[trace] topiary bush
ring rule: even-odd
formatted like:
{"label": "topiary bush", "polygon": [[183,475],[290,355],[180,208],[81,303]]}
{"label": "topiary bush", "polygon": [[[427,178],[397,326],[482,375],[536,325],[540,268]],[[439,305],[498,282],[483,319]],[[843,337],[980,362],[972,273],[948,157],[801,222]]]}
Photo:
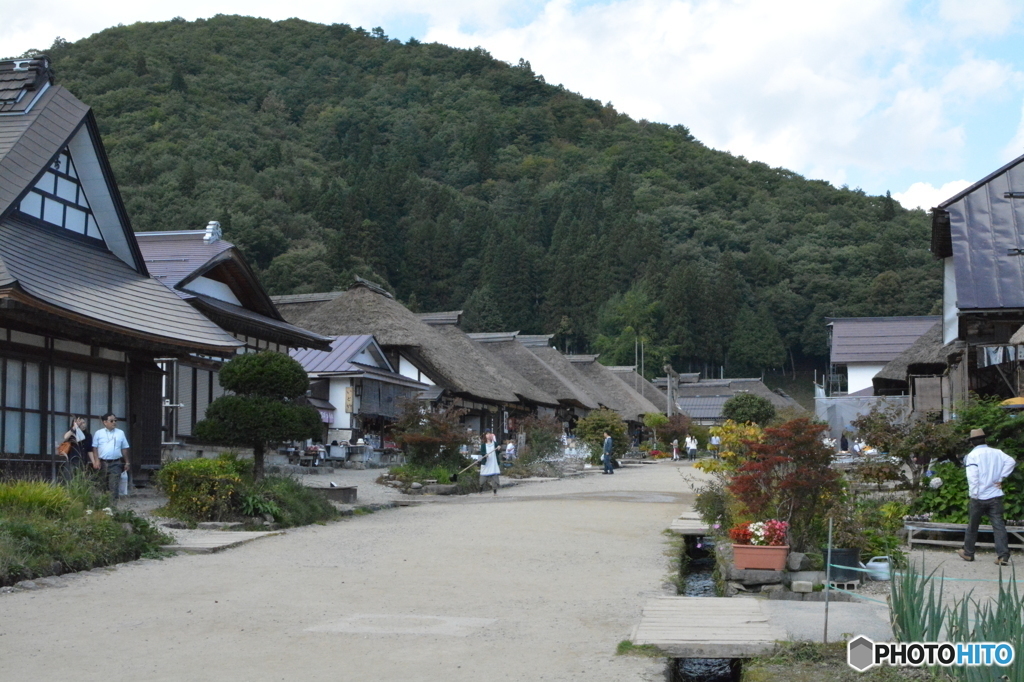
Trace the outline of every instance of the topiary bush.
{"label": "topiary bush", "polygon": [[167,511],[178,517],[191,522],[227,520],[239,507],[239,495],[244,487],[244,470],[239,460],[229,457],[214,459],[201,458],[175,461],[164,466],[157,474],[157,482],[168,497]]}
{"label": "topiary bush", "polygon": [[747,393],[741,393],[730,398],[723,404],[722,411],[723,416],[740,424],[752,422],[764,427],[776,416],[775,406],[766,398]]}

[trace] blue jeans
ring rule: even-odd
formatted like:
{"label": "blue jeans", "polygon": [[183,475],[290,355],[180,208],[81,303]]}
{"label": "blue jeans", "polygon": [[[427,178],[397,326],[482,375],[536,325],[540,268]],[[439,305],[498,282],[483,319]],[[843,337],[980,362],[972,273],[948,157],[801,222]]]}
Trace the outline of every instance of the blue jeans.
{"label": "blue jeans", "polygon": [[605,473],[614,473],[612,462],[612,455],[607,453],[603,455],[603,465]]}
{"label": "blue jeans", "polygon": [[973,557],[980,523],[982,516],[987,516],[993,529],[995,549],[998,558],[1009,559],[1010,555],[1008,544],[1008,538],[1003,517],[1004,507],[1004,499],[1002,495],[984,500],[972,498],[969,501],[969,521],[968,528],[965,534],[964,553]]}

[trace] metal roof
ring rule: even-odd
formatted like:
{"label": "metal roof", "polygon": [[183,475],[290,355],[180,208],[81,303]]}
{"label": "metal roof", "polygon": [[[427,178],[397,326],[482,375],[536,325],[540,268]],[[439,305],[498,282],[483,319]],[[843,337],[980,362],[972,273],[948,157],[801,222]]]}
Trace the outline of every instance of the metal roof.
{"label": "metal roof", "polygon": [[[81,242],[61,228],[48,229],[13,217],[0,222],[0,261],[5,276],[0,284],[7,285],[8,295],[70,313],[83,321],[116,331],[171,345],[202,349],[223,354],[233,354],[242,344],[158,282],[133,270],[106,249]],[[54,267],[59,263],[73,263],[75,267]]]}
{"label": "metal roof", "polygon": [[[273,341],[290,346],[299,346],[323,349],[329,346],[331,338],[301,328],[281,320],[274,319],[243,307],[204,295],[195,294],[188,300],[199,310],[218,324],[226,328],[235,326],[229,320],[246,323],[256,327],[249,335],[266,337]],[[230,319],[225,320],[224,316]]]}
{"label": "metal roof", "polygon": [[677,398],[676,403],[682,412],[693,419],[700,420],[717,420],[721,421],[725,419],[721,412],[725,402],[734,396],[726,395],[724,396],[686,396]]}
{"label": "metal roof", "polygon": [[152,276],[171,288],[175,287],[216,256],[235,247],[231,243],[221,239],[207,244],[203,239],[205,231],[196,231],[184,232],[145,232],[135,233],[149,271]]}
{"label": "metal roof", "polygon": [[[371,335],[336,336],[331,343],[330,351],[303,349],[297,349],[290,352],[291,357],[300,363],[310,375],[346,375],[363,376],[389,383],[398,384],[420,389],[426,385],[392,371],[382,350]],[[371,345],[374,353],[385,366],[378,368],[353,361]]]}
{"label": "metal roof", "polygon": [[886,364],[912,345],[917,339],[941,320],[941,316],[828,318],[832,331],[831,363],[837,364],[862,363]]}
{"label": "metal roof", "polygon": [[[936,229],[949,230],[956,281],[956,303],[959,310],[1024,309],[1024,164],[1024,156],[1021,156],[938,206],[933,224],[933,243]],[[944,224],[948,213],[948,227]],[[942,256],[949,255],[944,252],[935,255]]]}

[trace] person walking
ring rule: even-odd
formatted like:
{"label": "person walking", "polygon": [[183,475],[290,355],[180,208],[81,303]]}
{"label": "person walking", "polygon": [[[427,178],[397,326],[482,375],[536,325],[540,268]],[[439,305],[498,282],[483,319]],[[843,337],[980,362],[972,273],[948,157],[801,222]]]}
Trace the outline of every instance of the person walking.
{"label": "person walking", "polygon": [[721,443],[721,438],[716,434],[710,437],[708,449],[713,456],[718,457]]}
{"label": "person walking", "polygon": [[680,460],[679,451],[679,442],[677,438],[672,441],[672,460],[676,461]]}
{"label": "person walking", "polygon": [[612,437],[608,432],[604,432],[603,453],[603,463],[604,469],[603,474],[614,474],[613,464],[612,463],[613,441]]}
{"label": "person walking", "polygon": [[957,550],[957,554],[965,561],[974,561],[978,530],[982,516],[987,516],[993,529],[996,556],[995,563],[1001,566],[1009,565],[1008,537],[1003,516],[1004,506],[1002,483],[1013,471],[1016,463],[1014,459],[1001,450],[987,445],[984,429],[975,429],[970,432],[970,443],[974,446],[964,459],[969,495],[969,522],[962,549]]}
{"label": "person walking", "polygon": [[129,444],[123,431],[116,428],[117,418],[111,413],[107,413],[100,418],[105,428],[99,430],[93,437],[92,442],[94,452],[98,457],[104,479],[111,496],[112,504],[116,504],[119,497],[119,485],[122,472],[129,470]]}
{"label": "person walking", "polygon": [[492,488],[494,494],[496,494],[500,485],[500,467],[497,457],[497,451],[496,436],[491,432],[487,432],[481,447],[481,455],[483,459],[483,463],[480,470],[480,481],[481,493],[489,486]]}

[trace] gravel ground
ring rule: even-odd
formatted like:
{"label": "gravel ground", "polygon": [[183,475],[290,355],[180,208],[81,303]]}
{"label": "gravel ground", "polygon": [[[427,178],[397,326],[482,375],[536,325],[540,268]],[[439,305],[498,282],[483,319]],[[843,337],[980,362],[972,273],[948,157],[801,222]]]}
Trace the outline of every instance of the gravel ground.
{"label": "gravel ground", "polygon": [[[629,637],[648,598],[661,594],[668,567],[664,530],[693,498],[679,473],[691,471],[690,465],[666,462],[623,468],[614,476],[591,474],[552,482],[520,484],[498,492],[458,497],[409,497],[421,504],[298,529],[219,553],[130,563],[111,571],[91,572],[66,581],[67,588],[0,594],[0,655],[5,680],[71,679],[80,680],[577,680],[581,681],[664,680],[662,660],[614,655],[616,644]],[[346,470],[328,481],[359,485],[360,504],[405,497],[371,483],[379,472]]]}

